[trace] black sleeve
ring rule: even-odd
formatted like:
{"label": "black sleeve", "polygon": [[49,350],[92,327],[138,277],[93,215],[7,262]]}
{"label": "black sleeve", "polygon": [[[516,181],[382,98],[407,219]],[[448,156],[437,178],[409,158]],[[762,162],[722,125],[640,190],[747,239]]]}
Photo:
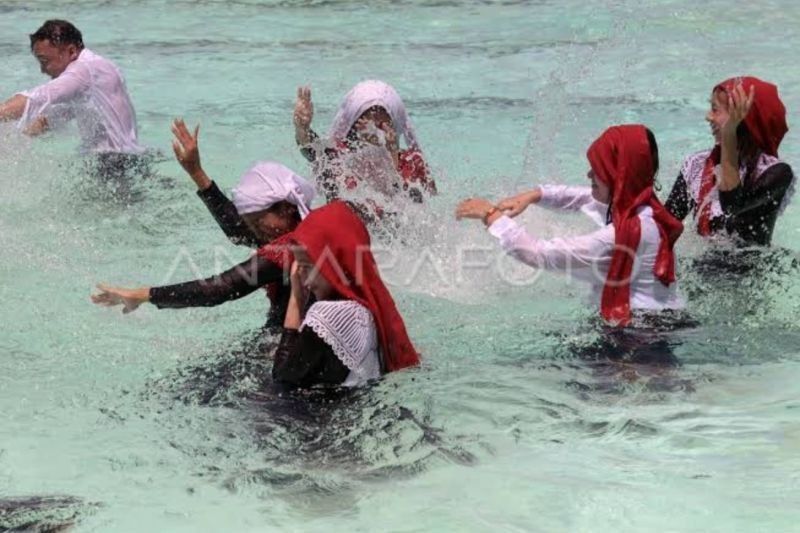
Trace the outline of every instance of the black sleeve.
{"label": "black sleeve", "polygon": [[751,186],[741,185],[729,191],[719,191],[719,202],[726,217],[726,226],[729,232],[736,233],[745,240],[766,245],[770,242],[780,206],[794,178],[791,167],[785,163],[779,163],[766,169]]}
{"label": "black sleeve", "polygon": [[211,186],[204,190],[198,190],[197,193],[229,240],[235,244],[256,248],[261,244],[238,213],[233,203],[221,192],[216,183],[212,182]]}
{"label": "black sleeve", "polygon": [[313,146],[319,138],[315,131],[309,129],[309,135],[310,141],[307,145],[300,146],[300,151],[303,156],[310,162],[315,162],[317,157],[317,153],[315,148]]}
{"label": "black sleeve", "polygon": [[283,281],[284,273],[281,267],[255,254],[253,257],[222,273],[209,278],[172,285],[150,288],[150,302],[160,308],[177,308],[207,306],[215,306],[247,295],[268,283]]}
{"label": "black sleeve", "polygon": [[680,220],[684,220],[693,206],[693,201],[688,192],[686,181],[681,173],[676,180],[665,204],[666,209],[675,217]]}
{"label": "black sleeve", "polygon": [[312,328],[306,327],[301,331],[290,329],[284,329],[277,349],[275,353],[272,374],[274,380],[301,387],[306,387],[316,384],[341,384],[348,376],[349,370],[334,353],[331,347],[314,332]]}

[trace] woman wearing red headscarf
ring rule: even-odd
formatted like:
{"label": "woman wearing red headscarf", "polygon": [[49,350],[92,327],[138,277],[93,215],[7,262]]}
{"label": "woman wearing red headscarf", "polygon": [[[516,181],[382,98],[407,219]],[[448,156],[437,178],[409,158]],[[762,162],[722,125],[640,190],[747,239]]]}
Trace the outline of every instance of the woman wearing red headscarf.
{"label": "woman wearing red headscarf", "polygon": [[706,116],[715,140],[715,147],[687,156],[665,206],[673,215],[682,220],[692,211],[698,232],[702,236],[722,234],[735,236],[737,241],[744,244],[769,245],[777,218],[789,200],[794,177],[791,167],[778,158],[778,148],[788,128],[786,122],[786,111],[775,85],[753,77],[731,78],[715,86],[712,92],[710,109]]}
{"label": "woman wearing red headscarf", "polygon": [[[380,377],[382,373],[398,370],[419,364],[419,356],[407,334],[403,320],[390,293],[383,283],[370,248],[370,239],[366,227],[346,203],[335,201],[310,213],[292,234],[295,263],[292,268],[292,290],[281,339],[275,355],[273,377],[278,381],[297,386],[330,385],[357,386]],[[304,313],[309,291],[315,296],[315,302]]]}
{"label": "woman wearing red headscarf", "polygon": [[[623,326],[630,325],[634,310],[651,311],[682,308],[683,302],[677,293],[673,247],[682,230],[682,224],[665,210],[653,191],[654,177],[658,169],[658,149],[653,134],[642,125],[623,125],[609,128],[588,148],[587,155],[591,169],[587,176],[592,183],[591,188],[546,185],[503,201],[495,206],[487,200],[467,199],[458,206],[457,218],[480,218],[510,255],[533,267],[562,271],[591,284],[603,318],[612,325]],[[534,237],[511,218],[522,212],[531,203],[562,210],[581,210],[599,223],[600,229],[586,235],[545,240]]]}

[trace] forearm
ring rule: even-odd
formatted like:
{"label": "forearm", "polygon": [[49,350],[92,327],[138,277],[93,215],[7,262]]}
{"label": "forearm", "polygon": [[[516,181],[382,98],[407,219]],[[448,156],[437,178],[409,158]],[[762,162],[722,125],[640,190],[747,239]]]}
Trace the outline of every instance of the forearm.
{"label": "forearm", "polygon": [[318,140],[318,136],[312,129],[308,128],[309,129],[296,128],[295,133],[295,139],[297,144],[300,149],[301,153],[308,161],[313,163],[317,157],[317,151],[315,147],[316,141]]}
{"label": "forearm", "polygon": [[312,142],[312,132],[310,128],[299,127],[295,127],[295,138],[297,145],[302,147],[307,145]]}
{"label": "forearm", "polygon": [[17,94],[0,104],[0,121],[6,121],[17,120],[21,118],[24,112],[28,99],[25,95]]}
{"label": "forearm", "polygon": [[196,185],[199,191],[205,191],[210,188],[213,182],[211,179],[201,167],[196,168],[198,169],[187,172]]}
{"label": "forearm", "polygon": [[549,184],[544,184],[530,193],[534,197],[532,203],[536,203],[541,207],[553,210],[557,210],[578,211],[584,206],[593,201],[591,188],[587,186],[576,186]]}
{"label": "forearm", "polygon": [[131,298],[138,300],[142,302],[150,302],[150,295],[151,287],[140,287],[142,288],[131,289]]}
{"label": "forearm", "polygon": [[287,308],[284,323],[284,328],[287,329],[296,330],[300,328],[303,319],[301,305],[300,307],[299,297],[292,291]]}
{"label": "forearm", "polygon": [[235,244],[256,248],[261,244],[239,214],[234,205],[219,189],[214,182],[209,180],[204,189],[199,182],[197,193],[229,240]]}
{"label": "forearm", "polygon": [[217,305],[246,296],[268,283],[281,280],[283,275],[282,269],[271,262],[263,259],[255,256],[218,275],[209,278],[171,285],[151,288],[149,296],[152,303],[161,308],[209,307]]}
{"label": "forearm", "polygon": [[512,257],[534,268],[565,272],[576,278],[592,281],[594,270],[600,271],[609,263],[614,245],[614,235],[613,226],[603,228],[590,234],[567,238],[540,239],[531,235],[510,218],[501,217],[490,224],[489,231],[500,243],[502,248]]}
{"label": "forearm", "polygon": [[736,138],[726,138],[722,139],[721,148],[721,178],[718,184],[719,191],[730,191],[736,188],[741,184],[739,170],[739,156],[737,142]]}

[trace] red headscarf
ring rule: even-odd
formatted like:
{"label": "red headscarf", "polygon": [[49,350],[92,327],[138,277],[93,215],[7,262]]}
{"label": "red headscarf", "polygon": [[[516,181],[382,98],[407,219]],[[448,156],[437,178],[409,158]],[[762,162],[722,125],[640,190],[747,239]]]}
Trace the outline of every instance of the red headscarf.
{"label": "red headscarf", "polygon": [[646,128],[641,125],[623,125],[610,127],[588,148],[587,157],[596,176],[612,190],[612,220],[615,230],[615,247],[602,295],[601,314],[607,320],[621,326],[627,325],[631,319],[630,304],[630,282],[635,254],[641,238],[641,224],[636,209],[646,206],[651,207],[661,238],[653,275],[666,286],[675,281],[675,260],[672,248],[683,230],[683,225],[665,209],[654,193],[654,168]]}
{"label": "red headscarf", "polygon": [[[712,94],[717,91],[723,91],[730,99],[730,95],[737,86],[741,85],[747,95],[754,87],[754,97],[752,105],[744,120],[746,126],[758,148],[766,154],[777,157],[779,146],[788,129],[786,121],[786,110],[779,96],[777,86],[754,77],[738,77],[725,80],[714,87]],[[711,234],[710,220],[711,216],[711,207],[707,199],[715,185],[714,169],[720,162],[721,150],[718,144],[713,150],[706,161],[701,182],[698,201],[700,208],[697,227],[700,234],[706,236]]]}
{"label": "red headscarf", "polygon": [[[286,274],[290,273],[292,263],[294,259],[290,247],[293,241],[291,232],[276,238],[267,244],[260,247],[257,251],[257,255],[269,261],[283,269]],[[283,283],[281,282],[272,282],[267,284],[265,288],[269,299],[272,305],[277,305]]]}
{"label": "red headscarf", "polygon": [[303,246],[323,276],[343,298],[356,301],[368,309],[375,320],[385,369],[390,372],[419,364],[419,356],[409,338],[402,318],[391,295],[381,279],[377,265],[370,249],[370,237],[363,223],[344,202],[336,201],[311,212],[292,234],[295,242]]}

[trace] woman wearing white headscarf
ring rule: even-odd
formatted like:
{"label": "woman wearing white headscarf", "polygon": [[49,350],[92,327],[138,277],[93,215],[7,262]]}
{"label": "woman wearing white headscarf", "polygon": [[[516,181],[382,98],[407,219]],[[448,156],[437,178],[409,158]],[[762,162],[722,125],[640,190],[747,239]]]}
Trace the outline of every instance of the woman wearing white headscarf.
{"label": "woman wearing white headscarf", "polygon": [[[243,236],[250,242],[256,241],[259,245],[256,253],[249,259],[220,274],[204,279],[160,287],[122,288],[99,285],[100,293],[92,296],[92,302],[105,306],[123,305],[123,313],[132,312],[144,302],[149,302],[160,308],[177,308],[201,306],[213,306],[248,295],[261,287],[265,288],[271,304],[266,326],[279,328],[283,323],[291,289],[284,281],[291,265],[292,257],[287,244],[289,234],[309,212],[314,195],[313,187],[304,179],[279,163],[263,160],[255,164],[242,175],[237,186],[233,191],[233,203],[220,194],[216,201],[223,200],[234,206],[239,226],[229,223],[235,218],[229,213],[223,214],[228,220],[224,224],[216,211],[212,210],[220,224],[232,240],[237,236]],[[182,165],[188,160],[195,161],[199,172],[191,173],[201,190],[201,197],[211,186],[216,187],[200,168],[196,145],[196,131],[192,148],[194,155],[187,155],[184,149],[191,145],[178,143],[175,150]],[[201,187],[200,173],[206,178],[205,188]]]}
{"label": "woman wearing white headscarf", "polygon": [[[436,186],[430,175],[412,123],[401,98],[393,87],[383,81],[367,80],[356,85],[347,94],[340,105],[329,131],[327,143],[322,146],[311,126],[313,111],[310,88],[300,86],[294,113],[296,140],[304,156],[314,164],[318,183],[329,201],[339,198],[344,190],[354,190],[361,182],[368,182],[371,188],[388,196],[404,190],[414,201],[422,202],[424,195],[436,194]],[[381,155],[388,164],[389,172],[382,170],[380,164],[375,162]],[[400,148],[401,138],[407,147]]]}

